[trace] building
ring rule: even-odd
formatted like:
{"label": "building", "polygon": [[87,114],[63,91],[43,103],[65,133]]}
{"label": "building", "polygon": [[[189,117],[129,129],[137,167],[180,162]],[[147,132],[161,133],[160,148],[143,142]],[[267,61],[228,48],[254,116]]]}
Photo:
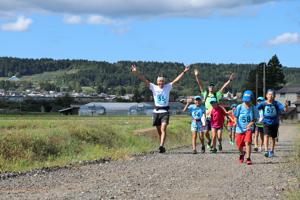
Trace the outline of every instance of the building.
{"label": "building", "polygon": [[10,81],[21,81],[21,79],[17,78],[19,77],[13,76],[7,80]]}
{"label": "building", "polygon": [[277,91],[276,92],[276,101],[277,101],[284,105],[284,104],[287,100],[289,103],[288,111],[286,112],[282,112],[282,115],[284,119],[300,119],[300,86],[286,86]]}

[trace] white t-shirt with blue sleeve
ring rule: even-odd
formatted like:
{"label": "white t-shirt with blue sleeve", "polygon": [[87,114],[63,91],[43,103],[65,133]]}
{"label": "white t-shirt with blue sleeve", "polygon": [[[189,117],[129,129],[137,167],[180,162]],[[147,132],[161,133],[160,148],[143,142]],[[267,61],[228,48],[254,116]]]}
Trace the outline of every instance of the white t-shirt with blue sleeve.
{"label": "white t-shirt with blue sleeve", "polygon": [[[198,107],[197,108],[195,104],[194,105],[190,105],[187,109],[187,112],[191,113],[192,118],[197,120],[198,121],[193,120],[191,123],[191,127],[200,127],[201,129],[202,125],[202,121],[200,121],[203,117],[204,121],[204,125],[205,124],[206,116],[205,118],[206,112],[206,108],[202,105],[201,105]],[[204,114],[204,118],[203,116]]]}
{"label": "white t-shirt with blue sleeve", "polygon": [[[170,91],[173,87],[172,88],[172,83],[166,84],[163,88],[159,88],[159,86],[155,85],[152,83],[150,83],[150,90],[152,91],[154,100],[155,106],[160,107],[165,107],[169,105],[169,101]],[[154,109],[154,113],[163,113],[168,111],[166,110],[158,110]]]}
{"label": "white t-shirt with blue sleeve", "polygon": [[[254,120],[260,118],[258,110],[252,103],[248,110],[243,103],[243,104],[238,105],[236,109],[235,108],[234,116],[238,118],[237,120],[236,133],[244,133],[248,131],[250,129],[246,129],[245,127]],[[253,130],[254,126],[251,126],[251,130]],[[254,110],[254,114],[253,112]]]}

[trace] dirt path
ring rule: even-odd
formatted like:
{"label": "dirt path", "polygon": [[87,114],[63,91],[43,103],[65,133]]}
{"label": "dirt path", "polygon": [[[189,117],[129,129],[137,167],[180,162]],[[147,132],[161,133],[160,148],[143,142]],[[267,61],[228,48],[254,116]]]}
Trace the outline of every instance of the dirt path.
{"label": "dirt path", "polygon": [[97,164],[85,166],[68,170],[64,169],[39,175],[38,174],[31,176],[27,175],[15,178],[0,180],[0,199],[207,199],[278,199],[283,193],[283,189],[287,182],[282,173],[280,173],[279,166],[290,151],[292,143],[292,137],[296,130],[294,125],[286,124],[280,125],[280,137],[275,149],[275,157],[271,158],[265,158],[262,152],[253,152],[252,155],[253,166],[238,163],[238,154],[237,147],[230,145],[227,140],[223,142],[223,151],[213,155],[209,150],[204,154],[199,153],[195,155],[191,154],[191,148],[185,148],[169,151],[165,154],[160,154],[156,153],[152,155],[139,156],[132,160],[121,162],[114,162],[103,164]]}

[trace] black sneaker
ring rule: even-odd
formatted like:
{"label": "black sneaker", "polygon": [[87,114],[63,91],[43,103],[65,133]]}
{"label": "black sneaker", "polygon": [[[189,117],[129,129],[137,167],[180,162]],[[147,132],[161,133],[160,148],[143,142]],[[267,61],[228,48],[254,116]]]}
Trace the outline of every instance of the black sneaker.
{"label": "black sneaker", "polygon": [[217,153],[217,149],[215,148],[213,148],[212,153]]}
{"label": "black sneaker", "polygon": [[165,151],[166,151],[164,146],[162,145],[160,145],[159,148],[159,153],[165,153]]}
{"label": "black sneaker", "polygon": [[218,147],[219,151],[222,151],[222,144],[220,143],[219,142]]}
{"label": "black sneaker", "polygon": [[201,152],[204,153],[205,153],[205,146],[202,146],[201,148]]}
{"label": "black sneaker", "polygon": [[197,150],[193,150],[192,153],[193,154],[197,154]]}

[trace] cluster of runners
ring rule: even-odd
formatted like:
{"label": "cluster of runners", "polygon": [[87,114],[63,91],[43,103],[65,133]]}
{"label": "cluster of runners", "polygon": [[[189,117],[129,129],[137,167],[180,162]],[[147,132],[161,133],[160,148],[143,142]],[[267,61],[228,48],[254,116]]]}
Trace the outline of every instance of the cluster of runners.
{"label": "cluster of runners", "polygon": [[[204,99],[204,105],[202,105],[202,98],[198,95],[191,99],[187,99],[187,104],[182,111],[191,113],[193,119],[191,123],[191,129],[193,136],[192,142],[193,148],[193,154],[197,154],[196,143],[198,132],[201,143],[201,152],[205,153],[204,135],[208,139],[207,147],[213,154],[218,151],[222,151],[222,132],[226,118],[227,124],[226,129],[228,129],[230,141],[232,145],[237,145],[239,152],[239,162],[243,163],[246,154],[246,165],[252,165],[251,154],[252,134],[255,133],[254,141],[255,145],[254,151],[263,151],[263,143],[265,148],[264,156],[273,158],[274,154],[275,141],[278,141],[278,136],[279,118],[282,112],[288,110],[288,105],[287,101],[284,106],[279,102],[275,101],[276,94],[275,90],[269,89],[266,94],[266,99],[260,96],[257,100],[257,106],[253,105],[253,95],[252,91],[245,91],[243,95],[242,104],[231,104],[231,110],[227,112],[223,107],[218,104],[220,98],[223,94],[227,86],[233,81],[235,74],[233,73],[228,80],[219,91],[215,92],[215,87],[214,83],[210,83],[207,90],[205,90],[198,75],[198,70],[194,68],[194,73],[202,95]],[[169,101],[170,91],[179,80],[190,70],[189,65],[186,65],[184,71],[172,82],[166,85],[164,76],[158,76],[157,81],[157,86],[149,82],[145,77],[138,73],[135,65],[132,65],[132,70],[152,91],[155,104],[155,108],[153,114],[153,126],[156,126],[160,143],[158,152],[163,154],[166,150],[164,144],[166,137],[166,129],[169,122]],[[268,147],[270,137],[271,143],[271,148],[270,153]],[[260,135],[260,145],[258,148],[258,139]],[[209,131],[211,131],[211,138]],[[191,104],[193,100],[194,104]]]}

